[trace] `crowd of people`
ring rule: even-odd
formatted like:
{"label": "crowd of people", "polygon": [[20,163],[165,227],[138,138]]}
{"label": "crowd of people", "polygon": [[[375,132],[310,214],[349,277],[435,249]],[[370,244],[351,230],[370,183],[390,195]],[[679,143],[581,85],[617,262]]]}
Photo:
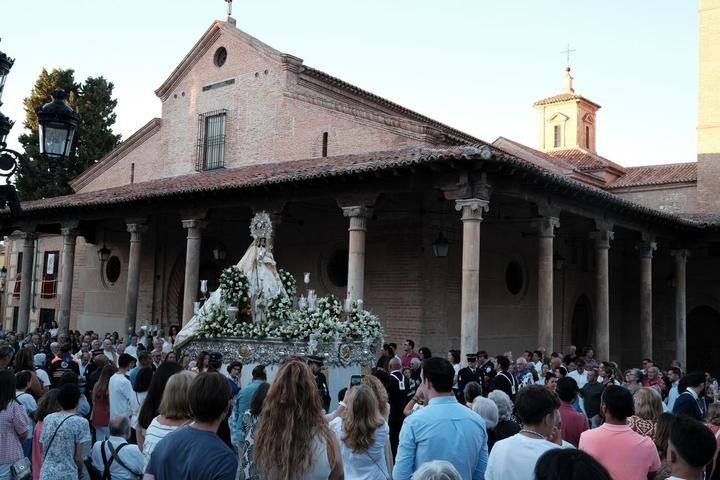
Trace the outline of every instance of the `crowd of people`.
{"label": "crowd of people", "polygon": [[63,332],[52,325],[28,335],[0,331],[0,479],[29,478],[46,480],[107,479],[279,479],[455,480],[574,479],[720,479],[717,453],[720,442],[720,405],[716,383],[706,372],[685,372],[676,361],[664,371],[645,358],[641,367],[622,372],[616,363],[596,360],[591,347],[547,356],[542,349],[524,352],[515,359],[509,351],[492,357],[485,351],[461,354],[456,349],[435,357],[427,347],[416,349],[413,340],[404,340],[400,352],[395,344],[385,344],[373,370],[347,380],[333,409],[322,357],[288,357],[269,382],[264,365],[253,366],[250,382],[241,382],[243,363],[214,352],[202,352],[193,360],[173,349],[178,329],[129,335]]}

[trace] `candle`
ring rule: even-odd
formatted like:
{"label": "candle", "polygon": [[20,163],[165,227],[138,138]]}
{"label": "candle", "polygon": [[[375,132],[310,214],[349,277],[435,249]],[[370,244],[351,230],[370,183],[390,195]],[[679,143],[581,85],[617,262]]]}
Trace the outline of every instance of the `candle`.
{"label": "candle", "polygon": [[348,296],[345,301],[345,312],[351,312],[352,308],[352,299],[348,294]]}
{"label": "candle", "polygon": [[307,307],[307,301],[304,295],[301,295],[299,301],[298,300],[298,305],[301,310],[305,310]]}
{"label": "candle", "polygon": [[303,280],[306,285],[308,285],[310,282],[310,274],[309,272],[305,272],[304,275],[304,280]]}
{"label": "candle", "polygon": [[313,291],[312,289],[308,291],[308,306],[310,310],[315,310],[316,306],[317,297],[314,289]]}
{"label": "candle", "polygon": [[200,309],[200,302],[194,302],[194,314],[197,315],[199,313]]}
{"label": "candle", "polygon": [[208,281],[206,280],[201,280],[200,291],[204,294],[206,294],[208,291]]}

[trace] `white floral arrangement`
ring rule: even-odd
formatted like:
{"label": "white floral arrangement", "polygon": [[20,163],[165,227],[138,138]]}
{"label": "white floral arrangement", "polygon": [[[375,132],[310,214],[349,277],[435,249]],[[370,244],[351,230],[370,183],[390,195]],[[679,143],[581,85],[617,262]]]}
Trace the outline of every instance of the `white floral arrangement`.
{"label": "white floral arrangement", "polygon": [[283,269],[278,269],[278,274],[280,278],[282,284],[289,298],[293,298],[297,293],[297,283],[293,275]]}
{"label": "white floral arrangement", "polygon": [[214,305],[206,315],[201,315],[200,320],[199,318],[198,332],[201,338],[208,338],[232,335],[234,331],[235,322],[231,323],[226,308],[221,305]]}
{"label": "white floral arrangement", "polygon": [[221,300],[227,304],[235,306],[242,310],[249,302],[249,282],[243,271],[238,266],[232,266],[223,270],[220,278]]}
{"label": "white floral arrangement", "polygon": [[207,315],[200,318],[198,333],[201,338],[224,337],[230,336],[253,339],[275,338],[285,340],[294,340],[330,342],[342,340],[353,340],[371,344],[380,340],[384,334],[383,329],[378,317],[354,304],[351,312],[344,319],[342,302],[334,295],[318,298],[316,309],[312,310],[294,308],[289,299],[277,297],[268,301],[267,308],[267,317],[264,321],[256,323],[230,319],[225,308],[215,305]]}

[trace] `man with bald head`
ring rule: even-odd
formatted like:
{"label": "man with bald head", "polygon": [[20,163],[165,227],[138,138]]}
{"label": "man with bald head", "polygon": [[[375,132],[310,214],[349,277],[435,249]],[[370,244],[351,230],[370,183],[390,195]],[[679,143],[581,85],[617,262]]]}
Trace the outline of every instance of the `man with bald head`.
{"label": "man with bald head", "polygon": [[107,468],[109,475],[106,477],[115,480],[135,480],[143,475],[144,465],[144,457],[138,446],[127,443],[130,435],[130,421],[128,417],[122,416],[110,418],[109,427],[109,439],[95,443],[92,449],[91,455],[93,467],[102,474]]}

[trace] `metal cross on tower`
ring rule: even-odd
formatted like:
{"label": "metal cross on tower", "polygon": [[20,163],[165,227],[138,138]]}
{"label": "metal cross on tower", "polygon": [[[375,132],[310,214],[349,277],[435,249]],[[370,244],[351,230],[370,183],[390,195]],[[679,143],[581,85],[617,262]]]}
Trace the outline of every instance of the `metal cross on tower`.
{"label": "metal cross on tower", "polygon": [[575,52],[576,50],[571,48],[570,44],[567,44],[567,49],[561,52],[562,53],[566,55],[566,67],[570,69],[570,60],[571,54]]}
{"label": "metal cross on tower", "polygon": [[232,1],[234,0],[225,0],[228,5],[228,11],[227,15],[230,16],[232,15]]}

